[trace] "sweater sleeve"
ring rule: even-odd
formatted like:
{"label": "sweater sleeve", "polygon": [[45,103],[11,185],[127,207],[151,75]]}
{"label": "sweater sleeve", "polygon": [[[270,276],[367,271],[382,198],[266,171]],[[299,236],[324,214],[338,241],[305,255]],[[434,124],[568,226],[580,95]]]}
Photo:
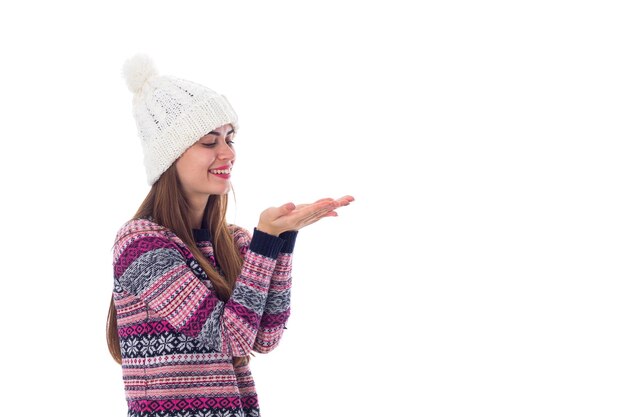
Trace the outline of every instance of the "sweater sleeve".
{"label": "sweater sleeve", "polygon": [[291,278],[293,250],[298,231],[288,231],[278,235],[284,242],[282,248],[278,255],[276,267],[272,275],[268,295],[255,341],[253,345],[253,350],[260,353],[268,353],[276,348],[286,327],[285,325],[290,315],[292,276]]}
{"label": "sweater sleeve", "polygon": [[221,301],[213,289],[203,283],[192,270],[193,263],[197,263],[190,254],[183,254],[179,246],[165,236],[145,236],[136,239],[125,247],[115,250],[120,254],[114,262],[114,276],[121,289],[138,297],[177,331],[195,339],[202,340],[212,349],[235,356],[245,356],[251,351],[258,331],[273,272],[276,266],[277,258],[284,241],[278,237],[255,230],[249,243],[249,248],[244,257],[241,272],[236,281],[233,293],[227,302]]}

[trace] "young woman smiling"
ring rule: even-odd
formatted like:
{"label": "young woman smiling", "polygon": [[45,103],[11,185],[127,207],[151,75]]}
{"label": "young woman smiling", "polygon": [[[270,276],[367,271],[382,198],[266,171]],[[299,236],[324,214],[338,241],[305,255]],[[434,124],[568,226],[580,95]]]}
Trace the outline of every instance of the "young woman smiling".
{"label": "young woman smiling", "polygon": [[326,198],[305,204],[288,203],[262,211],[253,232],[226,221],[230,177],[236,158],[234,139],[238,129],[237,117],[226,97],[194,82],[169,76],[159,76],[149,56],[138,54],[125,62],[123,72],[128,88],[134,93],[133,109],[144,154],[144,163],[150,190],[134,216],[118,229],[113,248],[113,289],[107,324],[107,341],[112,356],[121,365],[129,416],[153,417],[196,416],[260,416],[260,408],[249,364],[251,352],[268,353],[278,346],[290,313],[292,256],[298,231],[326,217],[338,215],[335,210],[354,201],[354,197]]}

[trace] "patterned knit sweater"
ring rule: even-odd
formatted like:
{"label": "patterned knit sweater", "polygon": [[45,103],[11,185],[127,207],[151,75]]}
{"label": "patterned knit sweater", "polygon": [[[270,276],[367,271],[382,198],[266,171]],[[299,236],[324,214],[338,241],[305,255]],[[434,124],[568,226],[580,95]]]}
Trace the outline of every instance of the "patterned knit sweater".
{"label": "patterned knit sweater", "polygon": [[[172,232],[149,219],[136,219],[126,222],[118,231],[113,251],[114,286],[113,292],[122,357],[122,371],[129,416],[154,417],[259,417],[260,413],[254,382],[248,365],[233,367],[233,356],[245,356],[251,352],[268,353],[278,345],[290,312],[291,266],[297,231],[285,232],[278,237],[254,229],[253,234],[241,227],[229,223],[228,228],[243,257],[243,265],[231,297],[225,303],[217,297],[210,281],[185,244]],[[198,247],[217,271],[224,275],[215,259],[209,229],[192,229]]]}

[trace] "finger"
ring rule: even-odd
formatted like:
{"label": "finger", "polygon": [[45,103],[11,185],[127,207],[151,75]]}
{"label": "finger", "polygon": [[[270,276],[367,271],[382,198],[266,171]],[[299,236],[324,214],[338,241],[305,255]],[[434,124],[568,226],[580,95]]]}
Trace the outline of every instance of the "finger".
{"label": "finger", "polygon": [[310,203],[300,204],[295,207],[298,208],[309,206],[311,205],[320,203],[333,201],[333,199],[331,198],[323,198],[318,200],[313,203]]}
{"label": "finger", "polygon": [[347,204],[355,200],[353,196],[347,195],[342,197],[336,200],[344,202]]}
{"label": "finger", "polygon": [[336,199],[337,201],[348,202],[348,203],[351,202],[355,200],[353,196],[347,195],[340,198]]}
{"label": "finger", "polygon": [[341,198],[343,199],[336,200],[337,207],[340,207],[349,205],[353,200],[352,200],[345,198]]}
{"label": "finger", "polygon": [[311,224],[323,217],[329,212],[334,210],[334,206],[332,204],[326,204],[316,209],[314,207],[305,212],[303,216],[300,221],[307,225]]}
{"label": "finger", "polygon": [[304,221],[316,221],[327,213],[335,209],[331,206],[325,206],[323,207],[318,209],[308,214],[308,215],[304,217]]}
{"label": "finger", "polygon": [[336,205],[335,201],[331,198],[330,199],[326,199],[318,200],[318,202],[314,203],[313,203],[308,207],[307,214],[318,212],[323,212],[329,210],[334,209],[335,205]]}
{"label": "finger", "polygon": [[325,198],[318,200],[313,204],[325,201],[331,201],[334,199],[330,198]]}
{"label": "finger", "polygon": [[331,198],[322,198],[324,199],[317,200],[317,201],[313,203],[303,204],[298,205],[297,208],[305,207],[310,206],[315,206],[324,205],[324,203],[331,203],[335,200]]}
{"label": "finger", "polygon": [[308,220],[307,225],[310,224],[312,224],[326,217],[337,217],[338,215],[338,213],[334,211],[329,211],[325,213],[321,213],[317,216]]}
{"label": "finger", "polygon": [[347,195],[338,200],[334,200],[331,198],[321,199],[311,205],[305,213],[304,217],[300,220],[303,227],[314,223],[325,217],[337,217],[338,213],[334,211],[336,208],[347,205],[355,199],[351,196]]}

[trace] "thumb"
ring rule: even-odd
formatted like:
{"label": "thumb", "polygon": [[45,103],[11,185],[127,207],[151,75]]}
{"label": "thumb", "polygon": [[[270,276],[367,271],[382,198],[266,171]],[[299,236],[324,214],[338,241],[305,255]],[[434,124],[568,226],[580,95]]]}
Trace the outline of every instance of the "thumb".
{"label": "thumb", "polygon": [[284,204],[282,207],[281,205],[281,210],[283,213],[287,213],[295,209],[295,205],[291,202]]}

